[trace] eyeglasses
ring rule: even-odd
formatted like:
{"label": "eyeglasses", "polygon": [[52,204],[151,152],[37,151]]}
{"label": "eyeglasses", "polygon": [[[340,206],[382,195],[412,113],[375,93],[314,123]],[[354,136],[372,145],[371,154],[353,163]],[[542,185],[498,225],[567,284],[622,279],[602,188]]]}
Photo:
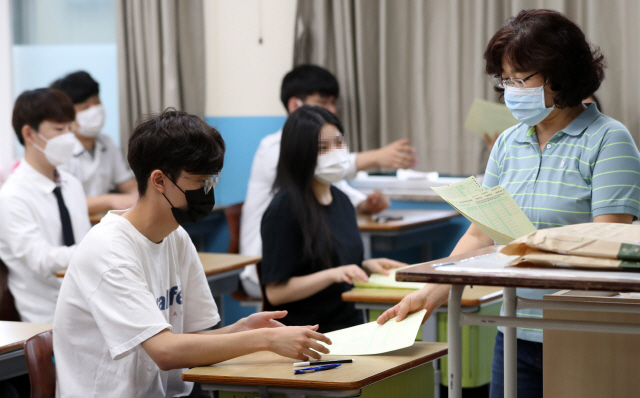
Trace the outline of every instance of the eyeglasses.
{"label": "eyeglasses", "polygon": [[500,76],[493,76],[493,84],[497,87],[501,88],[505,88],[505,86],[517,88],[526,88],[526,81],[537,74],[538,74],[538,71],[524,78],[504,79]]}
{"label": "eyeglasses", "polygon": [[187,179],[201,183],[206,195],[212,189],[216,187],[219,181],[220,177],[220,172],[212,175],[192,177],[181,175],[177,176],[179,177]]}
{"label": "eyeglasses", "polygon": [[319,152],[324,153],[328,152],[334,149],[345,148],[346,144],[345,136],[339,135],[328,139],[323,139],[319,140]]}

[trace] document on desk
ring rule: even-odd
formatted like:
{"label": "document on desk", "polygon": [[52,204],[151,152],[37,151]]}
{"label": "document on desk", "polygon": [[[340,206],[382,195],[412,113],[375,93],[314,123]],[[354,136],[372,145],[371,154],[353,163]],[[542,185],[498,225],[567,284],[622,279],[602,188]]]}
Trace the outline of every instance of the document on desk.
{"label": "document on desk", "polygon": [[347,356],[380,354],[412,346],[414,342],[423,320],[426,310],[422,310],[409,316],[400,322],[396,322],[395,318],[388,321],[382,325],[372,322],[324,334],[332,341],[332,345],[327,345],[330,351],[326,356],[336,355]]}
{"label": "document on desk", "polygon": [[535,231],[536,229],[505,188],[498,185],[485,191],[475,178],[472,176],[462,181],[443,187],[433,187],[433,190],[463,215],[477,226],[497,243],[502,245],[507,244],[516,239]]}
{"label": "document on desk", "polygon": [[389,275],[375,274],[370,274],[368,282],[356,281],[354,282],[354,286],[358,288],[397,289],[407,289],[416,290],[422,288],[426,283],[412,282],[402,282],[396,281],[396,272],[405,268],[412,267],[410,266],[406,267],[398,268],[389,271]]}
{"label": "document on desk", "polygon": [[483,138],[483,133],[487,133],[491,138],[496,132],[500,134],[508,128],[519,124],[519,121],[515,119],[509,110],[506,105],[477,98],[473,102],[466,120],[464,124],[464,128]]}

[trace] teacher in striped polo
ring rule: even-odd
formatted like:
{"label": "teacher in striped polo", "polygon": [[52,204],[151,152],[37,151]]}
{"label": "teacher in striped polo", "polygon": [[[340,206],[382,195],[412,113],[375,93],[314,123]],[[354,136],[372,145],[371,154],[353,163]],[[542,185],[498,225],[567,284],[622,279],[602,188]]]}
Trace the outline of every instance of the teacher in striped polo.
{"label": "teacher in striped polo", "polygon": [[[515,17],[510,18],[490,41],[484,55],[486,62],[485,72],[493,78],[496,90],[503,93],[506,105],[521,123],[506,130],[496,141],[487,165],[483,186],[488,188],[498,185],[504,186],[538,229],[588,222],[630,223],[640,215],[640,156],[635,143],[623,124],[599,112],[595,103],[583,104],[582,100],[593,94],[599,87],[604,77],[604,58],[600,51],[591,47],[580,28],[559,12],[548,10],[523,10]],[[518,397],[542,397],[542,330],[518,328]],[[424,288],[407,296],[402,302],[383,314],[378,321],[382,323],[396,315],[403,319],[406,314],[425,308],[431,313],[448,299],[448,285],[427,284]],[[454,255],[493,245],[493,240],[472,224],[453,251]],[[503,335],[499,331],[496,341],[490,393],[492,397],[503,397]],[[517,296],[540,299],[551,290],[517,289]],[[542,310],[518,310],[518,317],[542,317]]]}

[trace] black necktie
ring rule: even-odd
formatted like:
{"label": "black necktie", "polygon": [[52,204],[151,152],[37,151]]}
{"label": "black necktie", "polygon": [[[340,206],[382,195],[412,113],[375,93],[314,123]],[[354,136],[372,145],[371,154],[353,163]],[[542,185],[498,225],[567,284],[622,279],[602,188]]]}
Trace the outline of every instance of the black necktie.
{"label": "black necktie", "polygon": [[56,187],[53,191],[56,197],[58,204],[61,222],[62,226],[63,240],[65,246],[71,246],[75,244],[72,226],[69,213],[64,201],[61,190],[60,186],[56,186]]}

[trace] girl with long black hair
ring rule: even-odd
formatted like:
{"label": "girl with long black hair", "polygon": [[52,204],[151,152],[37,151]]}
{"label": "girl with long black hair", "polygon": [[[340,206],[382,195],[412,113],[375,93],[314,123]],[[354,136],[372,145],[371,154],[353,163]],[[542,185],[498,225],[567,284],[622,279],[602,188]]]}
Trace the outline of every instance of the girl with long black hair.
{"label": "girl with long black hair", "polygon": [[303,106],[291,114],[284,126],[274,189],[278,192],[270,204],[262,219],[261,230],[263,245],[263,256],[260,268],[261,280],[267,304],[278,310],[287,310],[288,314],[282,321],[288,325],[320,324],[319,330],[323,333],[363,323],[362,313],[356,310],[353,304],[341,301],[341,294],[350,289],[354,281],[368,279],[367,273],[388,273],[387,269],[407,265],[389,259],[374,259],[363,261],[363,248],[354,208],[346,195],[330,184],[344,178],[348,165],[348,152],[340,122],[334,114],[320,107]]}

